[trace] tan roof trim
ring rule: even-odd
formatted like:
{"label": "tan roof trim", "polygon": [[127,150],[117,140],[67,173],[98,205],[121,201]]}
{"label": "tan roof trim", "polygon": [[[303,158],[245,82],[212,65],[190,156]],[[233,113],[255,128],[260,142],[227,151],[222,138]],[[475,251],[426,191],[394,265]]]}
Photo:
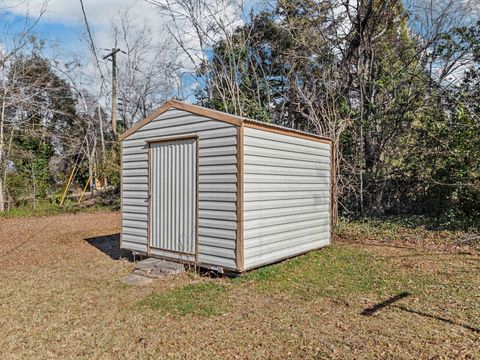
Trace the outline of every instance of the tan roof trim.
{"label": "tan roof trim", "polygon": [[190,112],[199,115],[211,118],[217,120],[225,122],[230,123],[237,126],[241,126],[242,122],[243,122],[244,118],[215,110],[206,108],[201,106],[189,104],[187,103],[181,102],[177,100],[169,100],[174,108]]}
{"label": "tan roof trim", "polygon": [[243,123],[248,127],[257,128],[271,132],[317,141],[329,144],[331,144],[331,139],[300,131],[257,121],[242,117],[229,114],[195,105],[193,105],[176,100],[167,100],[158,110],[139,122],[119,136],[119,141],[123,140],[167,111],[168,109],[173,108],[186,111],[191,113],[232,124],[236,126],[242,126]]}

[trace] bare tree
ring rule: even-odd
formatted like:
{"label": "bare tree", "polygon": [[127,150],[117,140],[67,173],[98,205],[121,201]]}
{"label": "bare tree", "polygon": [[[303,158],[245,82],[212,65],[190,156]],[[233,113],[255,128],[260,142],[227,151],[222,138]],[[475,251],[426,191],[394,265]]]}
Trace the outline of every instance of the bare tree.
{"label": "bare tree", "polygon": [[425,63],[425,68],[428,72],[428,77],[433,80],[441,83],[448,79],[452,81],[458,80],[458,76],[463,74],[462,70],[472,62],[471,48],[457,47],[453,49],[445,47],[446,36],[455,36],[454,30],[463,27],[471,27],[478,19],[480,12],[480,6],[478,1],[470,0],[457,1],[455,0],[439,0],[435,1],[423,0],[413,1],[409,0],[404,2],[407,12],[408,10],[410,21],[410,27],[420,46],[412,59],[419,59]]}
{"label": "bare tree", "polygon": [[129,128],[137,121],[149,115],[161,103],[176,93],[180,79],[178,73],[180,66],[178,59],[179,55],[178,48],[172,45],[171,38],[167,36],[152,36],[154,30],[145,22],[140,26],[134,24],[129,10],[125,10],[118,13],[117,21],[113,26],[113,34],[115,46],[123,50],[125,54],[120,54],[117,61],[118,67],[118,90],[120,106],[120,114],[123,119],[125,127]]}
{"label": "bare tree", "polygon": [[[216,0],[212,1],[196,0],[146,0],[155,6],[161,14],[172,19],[167,25],[168,31],[185,55],[183,66],[185,72],[202,76],[206,72],[215,72],[220,76],[210,76],[197,79],[199,84],[206,80],[205,88],[209,91],[207,98],[211,99],[214,93],[224,100],[225,111],[241,116],[245,115],[244,95],[238,80],[238,76],[244,66],[249,66],[254,57],[243,58],[234,56],[246,50],[246,45],[249,40],[250,33],[237,33],[232,36],[235,29],[244,22],[243,14],[245,7],[244,1]],[[217,56],[212,50],[220,40],[227,56]],[[213,68],[208,63],[215,64]],[[208,59],[212,55],[215,59]]]}

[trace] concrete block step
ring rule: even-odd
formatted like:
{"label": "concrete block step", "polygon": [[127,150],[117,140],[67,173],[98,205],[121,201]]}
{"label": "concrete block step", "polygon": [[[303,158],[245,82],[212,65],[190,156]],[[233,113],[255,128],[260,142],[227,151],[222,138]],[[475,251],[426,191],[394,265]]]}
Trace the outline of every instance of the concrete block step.
{"label": "concrete block step", "polygon": [[183,264],[181,264],[169,261],[152,258],[148,258],[137,263],[133,272],[133,273],[138,275],[143,276],[150,278],[154,278],[161,277],[167,275],[180,274],[185,272],[185,268]]}

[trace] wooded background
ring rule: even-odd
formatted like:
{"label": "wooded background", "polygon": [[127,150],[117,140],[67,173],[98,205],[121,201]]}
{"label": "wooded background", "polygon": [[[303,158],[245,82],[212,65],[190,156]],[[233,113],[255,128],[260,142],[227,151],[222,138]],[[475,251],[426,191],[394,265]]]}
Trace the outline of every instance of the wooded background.
{"label": "wooded background", "polygon": [[152,37],[150,24],[134,24],[128,11],[119,11],[111,31],[116,46],[124,51],[118,57],[118,78],[117,129],[111,127],[111,64],[103,60],[88,22],[88,9],[83,8],[85,55],[60,62],[56,54],[63,52],[60,46],[54,53],[36,33],[35,26],[42,16],[26,18],[21,28],[4,13],[0,41],[0,212],[19,206],[36,207],[41,201],[58,204],[74,165],[73,190],[78,193],[91,178],[89,191],[93,192],[96,178],[107,178],[109,196],[118,197],[119,175],[119,145],[116,136],[150,113],[167,98],[174,97],[226,112],[316,133],[334,139],[335,199],[339,214],[349,217],[404,215],[423,215],[445,226],[478,227],[480,222],[480,38],[479,4],[474,1],[326,0],[273,1],[264,3],[247,14],[243,2],[222,0],[146,0],[164,24],[162,36]]}

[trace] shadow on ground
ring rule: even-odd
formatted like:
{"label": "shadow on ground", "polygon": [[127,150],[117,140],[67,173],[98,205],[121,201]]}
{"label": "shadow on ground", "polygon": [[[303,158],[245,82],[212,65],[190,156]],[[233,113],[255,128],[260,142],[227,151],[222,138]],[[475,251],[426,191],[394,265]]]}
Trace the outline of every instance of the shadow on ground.
{"label": "shadow on ground", "polygon": [[392,305],[398,301],[399,301],[411,295],[411,293],[407,292],[403,292],[396,295],[377,304],[364,310],[361,314],[365,316],[371,316],[373,315],[384,308],[385,308]]}
{"label": "shadow on ground", "polygon": [[112,260],[126,259],[130,261],[135,261],[134,257],[130,251],[126,250],[120,248],[120,236],[119,232],[114,234],[105,235],[83,239],[91,245],[110,257]]}
{"label": "shadow on ground", "polygon": [[437,315],[431,314],[406,307],[401,305],[397,305],[396,303],[401,300],[411,295],[411,293],[407,292],[402,292],[371,307],[365,309],[360,313],[365,316],[371,316],[375,314],[381,310],[389,307],[394,308],[417,315],[424,317],[433,319],[447,323],[453,325],[462,327],[475,333],[480,333],[480,329],[443,317]]}

